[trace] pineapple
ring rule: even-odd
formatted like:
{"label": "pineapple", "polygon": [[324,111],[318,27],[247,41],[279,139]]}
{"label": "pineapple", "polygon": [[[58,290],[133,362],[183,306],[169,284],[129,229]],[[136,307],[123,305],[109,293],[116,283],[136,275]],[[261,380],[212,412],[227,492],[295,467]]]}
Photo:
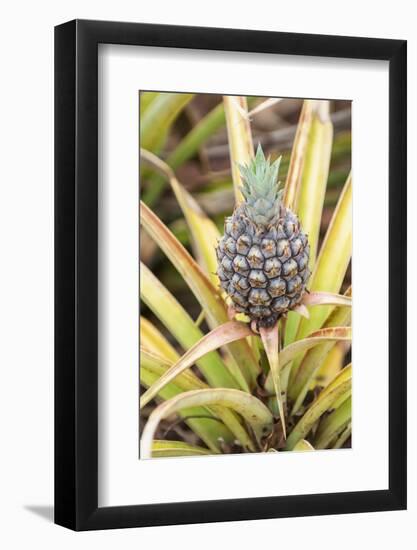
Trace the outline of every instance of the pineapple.
{"label": "pineapple", "polygon": [[271,164],[269,158],[266,160],[260,144],[255,157],[248,165],[239,166],[243,183],[242,192],[244,200],[225,221],[224,234],[217,247],[218,268],[217,272],[221,286],[232,300],[234,310],[247,315],[257,328],[274,326],[280,318],[301,302],[310,274],[308,265],[309,257],[309,246],[306,234],[302,230],[297,216],[282,204],[282,192],[277,181],[280,159]]}

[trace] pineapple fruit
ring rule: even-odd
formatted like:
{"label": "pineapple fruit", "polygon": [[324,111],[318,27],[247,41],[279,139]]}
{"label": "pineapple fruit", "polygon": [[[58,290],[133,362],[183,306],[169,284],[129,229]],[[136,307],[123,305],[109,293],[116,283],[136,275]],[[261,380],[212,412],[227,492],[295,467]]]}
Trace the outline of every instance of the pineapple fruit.
{"label": "pineapple fruit", "polygon": [[282,191],[279,191],[278,174],[280,159],[271,164],[269,158],[266,160],[260,144],[254,159],[247,165],[239,166],[243,184],[241,190],[245,201],[236,207],[231,217],[225,218],[224,235],[219,242],[217,249],[218,268],[217,272],[221,286],[232,300],[234,311],[246,314],[257,327],[273,327],[283,315],[300,304],[310,275],[308,264],[309,258],[309,246],[307,236],[302,230],[297,216],[282,204]]}

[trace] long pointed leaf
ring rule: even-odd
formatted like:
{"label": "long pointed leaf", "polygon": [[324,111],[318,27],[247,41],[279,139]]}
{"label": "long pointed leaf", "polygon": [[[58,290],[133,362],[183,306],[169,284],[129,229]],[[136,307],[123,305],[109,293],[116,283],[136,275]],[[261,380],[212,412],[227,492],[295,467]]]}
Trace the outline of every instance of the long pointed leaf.
{"label": "long pointed leaf", "polygon": [[287,320],[285,338],[285,344],[287,345],[294,341],[301,317],[306,319],[310,319],[310,313],[307,307],[318,306],[347,306],[351,307],[352,303],[351,297],[345,293],[344,295],[330,292],[312,292],[304,294],[302,301],[298,306],[288,313]]}
{"label": "long pointed leaf", "polygon": [[[295,414],[300,408],[309,388],[311,382],[317,372],[320,368],[325,358],[336,342],[334,341],[328,341],[308,351],[297,370],[296,375],[288,391],[290,396],[294,402],[292,414]],[[348,307],[337,307],[330,315],[325,324],[325,328],[329,328],[342,327],[349,324],[351,319],[351,309]]]}
{"label": "long pointed leaf", "polygon": [[[296,341],[284,348],[280,353],[280,357],[279,359],[281,372],[299,355],[314,347],[326,342],[349,341],[351,340],[351,327],[334,327],[324,328],[311,334],[310,337]],[[271,392],[273,387],[272,376],[268,376],[264,387]]]}
{"label": "long pointed leaf", "polygon": [[312,390],[316,387],[326,387],[331,381],[342,369],[344,365],[344,360],[351,345],[351,342],[338,342],[333,347],[323,361],[319,369],[311,382],[310,389]]}
{"label": "long pointed leaf", "polygon": [[[304,103],[293,151],[287,184],[288,191],[285,201],[295,203],[297,213],[304,231],[308,236],[310,248],[309,267],[312,272],[316,259],[320,226],[331,156],[333,129],[329,113],[329,100],[311,100]],[[284,343],[289,344],[294,340],[301,318],[293,312],[289,312]]]}
{"label": "long pointed leaf", "polygon": [[[320,252],[310,283],[310,291],[317,292],[338,293],[344,278],[351,258],[352,246],[352,188],[351,179],[349,176],[333,216]],[[331,306],[324,306],[310,311],[310,319],[302,319],[296,338],[302,338],[311,332],[320,328],[331,310]]]}
{"label": "long pointed leaf", "polygon": [[351,421],[352,415],[352,401],[350,396],[346,400],[321,422],[315,438],[315,447],[318,449],[323,449],[328,448],[331,442],[337,437],[338,437]]}
{"label": "long pointed leaf", "polygon": [[[319,292],[338,293],[340,289],[350,262],[352,251],[352,183],[350,175],[346,182],[333,215],[321,248],[320,253],[311,278],[309,287],[312,292]],[[322,306],[310,310],[310,319],[301,319],[295,339],[300,339],[321,327],[334,306]],[[297,359],[291,369],[290,386],[293,381],[301,359]]]}
{"label": "long pointed leaf", "polygon": [[347,427],[345,429],[340,435],[332,447],[334,449],[338,449],[342,447],[347,440],[351,435],[352,431],[352,425],[350,422]]}
{"label": "long pointed leaf", "polygon": [[143,91],[145,92],[140,92],[140,115],[143,116],[145,112],[154,99],[159,96],[159,92],[149,92]]}
{"label": "long pointed leaf", "polygon": [[297,213],[304,231],[308,236],[310,249],[309,268],[313,270],[316,258],[320,226],[331,157],[333,133],[333,127],[329,112],[330,102],[326,100],[314,100],[312,107],[312,116],[301,179],[301,183],[296,201],[297,205]]}
{"label": "long pointed leaf", "polygon": [[280,355],[281,366],[285,366],[289,362],[297,355],[324,341],[338,341],[351,340],[351,327],[340,326],[342,327],[330,327],[321,329],[313,333],[306,339],[297,341],[283,349]]}
{"label": "long pointed leaf", "polygon": [[212,454],[209,449],[206,449],[200,446],[196,446],[180,441],[154,440],[152,446],[152,458],[187,456],[206,456]]}
{"label": "long pointed leaf", "polygon": [[179,355],[169,342],[151,322],[142,315],[140,318],[140,343],[149,350],[157,352],[158,354],[171,361],[174,362],[179,358]]}
{"label": "long pointed leaf", "polygon": [[192,238],[194,255],[215,286],[219,287],[219,281],[216,274],[217,266],[217,259],[215,251],[220,235],[219,231],[213,221],[207,217],[193,197],[188,193],[178,181],[174,173],[170,167],[156,156],[148,151],[141,149],[141,158],[165,176],[168,180],[184,215],[191,233]]}
{"label": "long pointed leaf", "polygon": [[[174,364],[174,363],[160,356],[156,353],[140,346],[140,366],[157,375],[159,378],[165,374]],[[175,380],[175,385],[184,391],[189,391],[191,390],[208,388],[209,386],[197,377],[190,369],[181,373]]]}
{"label": "long pointed leaf", "polygon": [[[192,319],[185,310],[144,264],[141,264],[140,271],[140,288],[141,298],[155,314],[184,349],[190,348],[203,337],[203,333],[195,325]],[[202,373],[211,386],[238,388],[238,384],[226,367],[217,352],[212,353],[200,359],[197,364]]]}
{"label": "long pointed leaf", "polygon": [[302,439],[294,446],[293,451],[313,451],[315,450],[313,446],[306,440]]}
{"label": "long pointed leaf", "polygon": [[232,341],[243,338],[251,335],[251,331],[248,325],[236,321],[232,321],[215,329],[201,339],[180,358],[178,362],[168,369],[165,374],[161,376],[155,384],[147,390],[141,398],[140,403],[141,407],[145,406],[160,390],[165,385],[174,380],[183,372],[208,353]]}
{"label": "long pointed leaf", "polygon": [[185,408],[200,406],[209,406],[218,405],[232,409],[241,415],[248,423],[251,427],[258,441],[272,429],[273,422],[273,418],[270,412],[264,404],[256,398],[244,392],[238,390],[224,389],[210,389],[208,390],[198,390],[181,394],[160,405],[151,413],[142,435],[141,442],[141,458],[150,458],[152,450],[152,444],[155,432],[160,421],[164,418],[180,411]]}
{"label": "long pointed leaf", "polygon": [[302,301],[303,305],[308,306],[308,307],[321,305],[328,306],[341,306],[352,307],[352,300],[351,296],[346,294],[344,295],[328,292],[311,292],[310,294],[306,293],[304,296]]}
{"label": "long pointed leaf", "polygon": [[[184,138],[179,143],[171,154],[167,157],[166,162],[172,169],[176,169],[195,154],[203,143],[220,128],[225,125],[225,116],[223,103],[220,103],[196,124]],[[155,175],[149,179],[150,186],[146,194],[146,203],[150,206],[155,204],[164,188],[165,184],[165,179],[159,175]]]}
{"label": "long pointed leaf", "polygon": [[150,103],[144,112],[140,122],[141,146],[152,151],[156,150],[165,136],[168,129],[188,102],[193,98],[193,94],[179,93],[159,93]]}
{"label": "long pointed leaf", "polygon": [[233,180],[236,206],[242,201],[242,195],[240,189],[242,182],[239,168],[239,164],[247,164],[252,158],[254,154],[253,149],[252,135],[249,120],[247,114],[248,113],[246,96],[224,96],[223,99],[226,118],[230,158],[231,168]]}
{"label": "long pointed leaf", "polygon": [[[215,418],[215,412],[211,412],[209,408],[203,407],[193,407],[182,411],[179,414],[192,431],[204,442],[213,453],[221,453],[221,447],[219,439],[228,442],[232,442],[235,438],[230,430]],[[162,389],[158,397],[164,400],[168,400],[182,393],[182,390],[174,384],[169,384]],[[158,375],[151,372],[144,368],[141,368],[141,384],[147,387],[153,384],[156,380]]]}
{"label": "long pointed leaf", "polygon": [[274,326],[276,327],[268,328],[260,327],[260,334],[268,359],[270,367],[270,372],[272,376],[279,414],[282,426],[284,438],[286,438],[286,427],[280,378],[279,349],[279,336],[278,325]]}
{"label": "long pointed leaf", "polygon": [[292,450],[296,444],[308,434],[315,423],[321,416],[325,412],[332,407],[332,404],[342,395],[351,391],[351,366],[348,366],[340,373],[332,383],[323,390],[313,402],[295,426],[288,437],[285,449]]}
{"label": "long pointed leaf", "polygon": [[[154,397],[158,394],[161,394],[164,388],[171,384],[167,382],[160,384],[161,378],[165,379],[170,370],[174,365],[168,363],[154,354],[145,350],[141,349],[141,367],[159,376],[141,398],[141,408]],[[233,434],[235,439],[237,439],[246,447],[253,450],[253,445],[249,436],[234,412],[225,408],[212,406],[209,410],[214,417],[218,417]],[[174,385],[183,391],[192,391],[198,389],[210,389],[207,385],[196,377],[190,370],[184,370],[175,377]],[[152,390],[152,398],[146,399],[149,390]],[[156,391],[155,390],[156,386],[160,385]]]}
{"label": "long pointed leaf", "polygon": [[[186,282],[206,313],[206,318],[210,327],[214,328],[228,321],[227,310],[219,291],[211,282],[195,261],[168,229],[147,206],[141,203],[141,224],[160,247]],[[256,378],[259,372],[259,367],[248,343],[242,340],[231,344],[227,347],[235,362],[239,366],[246,381],[251,388],[256,385]]]}
{"label": "long pointed leaf", "polygon": [[225,125],[225,116],[223,103],[221,102],[203,117],[178,144],[175,149],[167,158],[167,164],[171,166],[171,168],[175,169],[182,165],[187,160],[197,153],[197,152],[203,143]]}

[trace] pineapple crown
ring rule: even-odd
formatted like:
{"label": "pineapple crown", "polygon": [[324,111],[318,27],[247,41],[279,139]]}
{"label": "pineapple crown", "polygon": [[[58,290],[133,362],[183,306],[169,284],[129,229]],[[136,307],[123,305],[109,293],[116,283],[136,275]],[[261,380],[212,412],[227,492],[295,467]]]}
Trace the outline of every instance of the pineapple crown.
{"label": "pineapple crown", "polygon": [[243,184],[241,190],[245,200],[244,206],[247,216],[256,224],[262,226],[268,226],[277,222],[279,215],[282,190],[279,190],[278,174],[281,157],[271,164],[269,156],[267,160],[259,143],[255,158],[246,165],[239,165],[240,172]]}

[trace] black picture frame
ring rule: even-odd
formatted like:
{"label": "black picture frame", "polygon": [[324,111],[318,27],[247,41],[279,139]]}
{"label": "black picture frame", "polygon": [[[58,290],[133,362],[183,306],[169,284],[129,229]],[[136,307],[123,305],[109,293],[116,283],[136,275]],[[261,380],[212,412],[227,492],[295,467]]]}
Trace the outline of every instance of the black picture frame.
{"label": "black picture frame", "polygon": [[[55,27],[55,509],[55,523],[76,530],[84,530],[332,514],[406,509],[406,110],[406,40],[394,40],[211,28],[203,28],[97,21],[75,20]],[[98,323],[97,307],[98,244],[98,45],[103,43],[196,49],[380,60],[388,60],[389,66],[389,404],[389,488],[384,490],[239,499],[112,507],[98,507],[98,353],[97,347]]]}

